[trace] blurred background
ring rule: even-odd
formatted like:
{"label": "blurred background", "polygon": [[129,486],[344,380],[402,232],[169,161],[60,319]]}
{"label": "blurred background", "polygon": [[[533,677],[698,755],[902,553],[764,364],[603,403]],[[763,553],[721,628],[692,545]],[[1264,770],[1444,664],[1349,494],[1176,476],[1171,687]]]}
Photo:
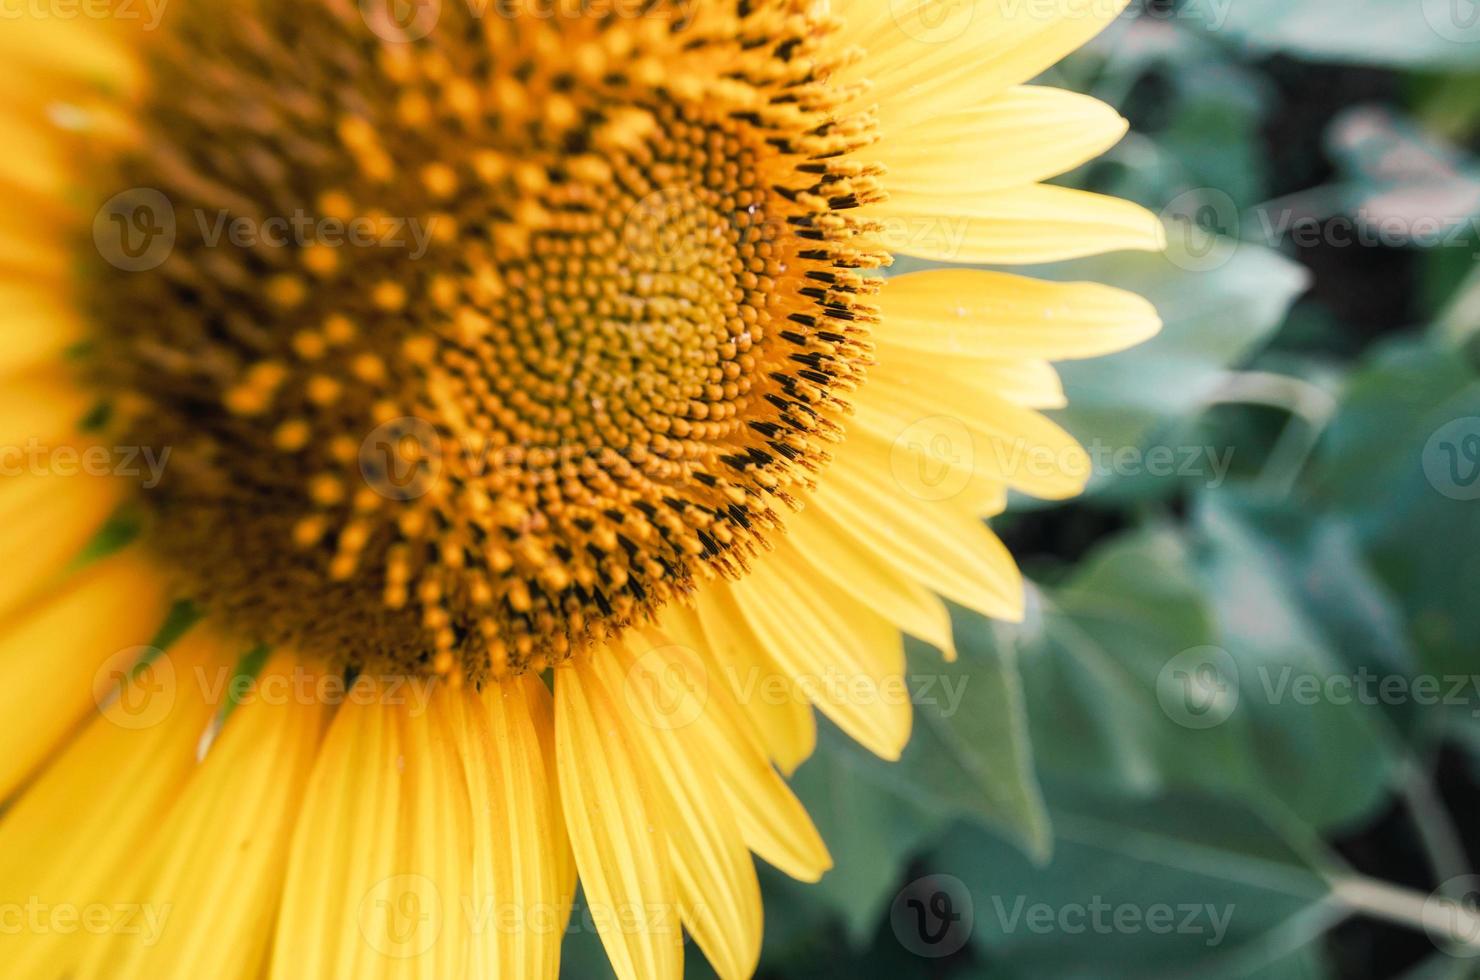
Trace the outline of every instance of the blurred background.
{"label": "blurred background", "polygon": [[[1132,133],[1110,155],[1061,182],[1133,199],[1165,215],[1171,244],[1167,256],[1117,255],[1034,271],[1045,276],[1106,281],[1150,296],[1167,322],[1163,335],[1136,351],[1062,369],[1073,408],[1057,415],[1091,451],[1097,477],[1085,498],[1052,508],[1021,500],[996,525],[1032,580],[1028,621],[1012,628],[959,614],[960,662],[943,669],[932,650],[911,651],[917,732],[901,765],[882,765],[831,732],[795,780],[838,865],[817,887],[766,873],[765,977],[1142,978],[1460,978],[1480,975],[1480,878],[1469,877],[1480,856],[1480,162],[1480,5],[1473,0],[1139,0],[1113,29],[1044,80],[1105,99],[1131,120]],[[609,976],[590,930],[571,930],[566,976]],[[691,975],[708,975],[702,956],[688,957]]]}

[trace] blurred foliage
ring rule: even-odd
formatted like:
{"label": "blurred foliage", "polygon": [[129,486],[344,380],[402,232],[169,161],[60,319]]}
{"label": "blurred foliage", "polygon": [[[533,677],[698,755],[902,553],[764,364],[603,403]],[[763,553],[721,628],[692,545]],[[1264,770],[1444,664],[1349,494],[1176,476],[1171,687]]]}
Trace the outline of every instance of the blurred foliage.
{"label": "blurred foliage", "polygon": [[[795,779],[838,864],[819,886],[800,886],[762,868],[768,909],[762,976],[948,977],[1459,978],[1471,964],[1438,952],[1420,929],[1356,919],[1332,886],[1353,876],[1387,877],[1422,899],[1480,844],[1474,811],[1480,742],[1480,693],[1442,703],[1279,696],[1281,680],[1480,676],[1480,502],[1444,492],[1444,456],[1435,438],[1456,420],[1476,419],[1449,442],[1461,452],[1480,440],[1480,5],[1467,0],[1188,0],[1143,5],[1045,79],[1112,102],[1133,122],[1123,144],[1062,182],[1131,198],[1165,214],[1172,244],[1167,256],[1120,254],[1031,271],[1038,275],[1112,282],[1151,297],[1167,323],[1158,339],[1117,356],[1062,366],[1072,406],[1057,415],[1085,444],[1131,454],[1099,467],[1088,496],[1064,506],[1021,500],[996,524],[1032,578],[1026,622],[1003,626],[956,610],[960,662],[943,668],[927,650],[910,650],[919,703],[915,736],[902,764],[881,764],[829,729]],[[897,901],[913,881],[940,873],[960,878],[975,909],[968,942],[947,956],[914,955],[901,935]],[[1229,909],[1224,935],[1197,928],[1030,929],[1021,915],[1102,901],[1113,907]],[[1178,717],[1176,658],[1213,658],[1208,719]],[[569,976],[605,976],[589,933],[569,941]],[[943,711],[940,685],[964,680],[959,707]],[[1155,449],[1170,451],[1172,472],[1148,465]]]}

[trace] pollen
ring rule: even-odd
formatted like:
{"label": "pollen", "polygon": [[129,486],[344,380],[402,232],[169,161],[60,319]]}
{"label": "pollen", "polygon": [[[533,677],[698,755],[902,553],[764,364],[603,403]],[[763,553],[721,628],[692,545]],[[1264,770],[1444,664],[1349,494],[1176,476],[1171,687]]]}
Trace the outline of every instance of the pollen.
{"label": "pollen", "polygon": [[106,165],[116,186],[158,188],[177,211],[290,224],[290,241],[244,245],[202,234],[208,223],[178,220],[175,247],[158,269],[135,273],[100,265],[88,282],[101,331],[97,376],[140,443],[175,447],[162,484],[143,494],[154,541],[198,601],[248,635],[347,667],[482,679],[546,667],[640,622],[711,577],[740,577],[822,475],[871,356],[873,271],[889,261],[855,208],[883,198],[879,169],[865,162],[874,131],[865,93],[833,82],[848,60],[821,5],[805,0],[707,0],[548,17],[475,15],[475,5],[447,4],[426,38],[386,37],[393,24],[370,29],[355,4],[266,0],[241,6],[229,31],[214,8],[192,4],[162,26],[163,42],[151,48],[137,147]]}

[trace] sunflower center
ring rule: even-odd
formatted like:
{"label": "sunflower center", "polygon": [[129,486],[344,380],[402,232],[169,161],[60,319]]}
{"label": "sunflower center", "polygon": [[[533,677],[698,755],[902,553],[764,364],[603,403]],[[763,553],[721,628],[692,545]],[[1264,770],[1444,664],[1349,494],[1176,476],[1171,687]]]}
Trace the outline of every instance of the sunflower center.
{"label": "sunflower center", "polygon": [[712,575],[738,576],[818,470],[869,355],[866,270],[886,262],[850,209],[879,196],[873,170],[849,159],[872,136],[868,117],[843,113],[828,25],[801,0],[722,0],[585,15],[499,16],[494,6],[442,4],[435,23],[399,24],[349,3],[263,0],[223,14],[219,4],[182,4],[147,55],[148,95],[137,111],[138,142],[106,174],[123,191],[109,204],[127,233],[147,198],[172,243],[157,260],[102,263],[86,285],[101,332],[96,369],[123,425],[142,442],[175,450],[164,483],[145,494],[155,541],[206,606],[256,638],[357,667],[488,676],[538,668],[612,634]]}

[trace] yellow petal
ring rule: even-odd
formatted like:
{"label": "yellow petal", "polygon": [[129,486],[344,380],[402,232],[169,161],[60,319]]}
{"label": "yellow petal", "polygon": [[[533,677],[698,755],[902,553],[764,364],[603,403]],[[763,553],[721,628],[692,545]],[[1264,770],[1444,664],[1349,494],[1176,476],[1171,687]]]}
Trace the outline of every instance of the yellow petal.
{"label": "yellow petal", "polygon": [[854,74],[875,82],[867,97],[880,105],[880,119],[885,131],[901,129],[924,113],[947,112],[1035,78],[1111,24],[1129,0],[1039,0],[1023,3],[1005,3],[1000,0],[907,0],[889,4],[893,25],[878,32]]}
{"label": "yellow petal", "polygon": [[33,282],[42,281],[57,288],[61,288],[74,257],[60,243],[43,241],[36,236],[8,226],[0,226],[0,280]]}
{"label": "yellow petal", "polygon": [[[0,144],[8,148],[0,161],[0,188],[10,205],[0,216],[0,229],[17,237],[75,249],[78,238],[86,235],[97,204],[85,182],[93,173],[87,161],[126,144],[137,133],[129,107],[93,83],[56,73],[48,74],[22,68],[13,85],[4,115],[0,117]],[[14,60],[5,57],[0,44],[0,60],[14,70]],[[7,18],[5,33],[8,37],[15,29]],[[70,39],[80,39],[80,32],[72,30]]]}
{"label": "yellow petal", "polygon": [[9,193],[30,197],[56,198],[64,191],[67,167],[56,132],[47,130],[43,122],[30,113],[8,111],[0,117],[0,144],[8,149],[0,161],[0,184]]}
{"label": "yellow petal", "polygon": [[413,921],[442,923],[424,951],[419,942],[408,948],[401,942],[408,917],[404,908],[389,915],[385,936],[400,947],[392,958],[390,976],[434,980],[465,975],[469,965],[471,925],[467,910],[472,891],[474,848],[469,791],[454,727],[455,709],[451,702],[459,694],[438,683],[429,700],[423,701],[414,692],[427,690],[425,678],[409,679],[412,695],[394,714],[401,731],[403,758],[397,761],[403,768],[399,838],[400,874],[420,880],[394,889],[402,902],[408,893],[424,898]]}
{"label": "yellow petal", "polygon": [[966,188],[975,193],[1029,185],[1066,172],[1100,155],[1123,138],[1129,124],[1113,109],[1089,96],[1043,87],[1015,87],[977,106],[925,118],[897,130],[885,130],[879,143],[869,149],[869,154],[888,169],[887,186],[890,194],[913,192],[927,195],[938,194],[942,187]]}
{"label": "yellow petal", "polygon": [[[885,492],[903,494],[933,512],[935,520],[951,523],[964,520],[973,522],[1000,514],[1006,509],[1010,489],[998,466],[978,465],[978,443],[984,441],[956,415],[930,415],[917,418],[901,429],[901,421],[877,421],[854,424],[844,451],[859,472],[871,468],[872,472],[859,474],[880,485]],[[985,446],[988,462],[992,453],[1014,461],[1021,458],[988,441]]]}
{"label": "yellow petal", "polygon": [[[215,636],[199,626],[148,667],[129,677],[112,705],[92,719],[74,742],[43,770],[0,820],[0,903],[9,908],[34,910],[22,931],[0,930],[0,959],[9,977],[60,977],[73,975],[82,957],[109,932],[137,941],[157,939],[173,910],[153,896],[140,896],[128,888],[148,843],[196,767],[198,746],[211,715],[220,705],[206,696],[211,687],[200,683],[236,660]],[[83,931],[81,915],[104,916],[104,926]],[[6,732],[24,723],[7,714]]]}
{"label": "yellow petal", "polygon": [[[1088,455],[1071,435],[1041,414],[979,389],[939,385],[933,378],[889,374],[871,379],[866,396],[857,399],[854,421],[858,428],[874,436],[880,444],[914,453],[933,453],[954,467],[964,469],[972,481],[983,478],[986,484],[966,499],[981,514],[982,502],[995,500],[995,485],[1003,484],[1044,499],[1066,499],[1080,494],[1092,471]],[[930,493],[903,482],[901,488],[929,499]],[[878,459],[893,474],[895,461]],[[860,451],[870,444],[859,443]]]}
{"label": "yellow petal", "polygon": [[[691,610],[670,608],[664,614],[662,627],[642,630],[643,641],[660,656],[679,661],[672,667],[682,672],[690,669],[685,650],[698,653],[701,681],[692,697],[698,700],[697,708],[673,705],[678,718],[689,721],[681,728],[682,736],[693,744],[695,753],[710,761],[734,809],[737,826],[747,846],[768,863],[798,880],[815,881],[832,866],[831,858],[804,807],[770,763],[750,713],[736,701],[730,685],[720,676],[723,669],[708,651],[695,614]],[[748,692],[752,700],[771,696],[755,687]]]}
{"label": "yellow petal", "polygon": [[901,635],[889,622],[841,591],[806,574],[806,568],[787,543],[780,544],[776,551],[730,588],[741,611],[776,663],[800,685],[816,707],[859,743],[885,759],[897,759],[909,738],[912,716],[910,700],[903,681],[904,656]]}
{"label": "yellow petal", "polygon": [[[347,703],[337,711],[308,782],[289,852],[287,874],[277,921],[271,967],[273,977],[326,978],[344,976],[384,976],[383,964],[359,927],[361,903],[370,903],[365,915],[372,935],[381,936],[380,917],[408,909],[419,915],[423,895],[408,882],[396,882],[397,810],[400,804],[401,774],[394,762],[401,752],[399,729],[385,705]],[[424,944],[423,930],[409,915],[405,934]]]}
{"label": "yellow petal", "polygon": [[832,0],[831,8],[838,16],[839,22],[836,37],[840,47],[856,47],[877,53],[880,49],[894,44],[900,35],[897,16],[914,1],[904,0],[900,3],[879,3],[875,0]]}
{"label": "yellow petal", "polygon": [[55,748],[142,653],[141,646],[150,642],[166,616],[165,586],[157,571],[136,555],[126,554],[108,559],[80,573],[65,589],[16,617],[0,637],[0,669],[6,682],[0,685],[0,716],[6,720],[0,734],[0,800],[8,796],[22,778]]}
{"label": "yellow petal", "polygon": [[137,883],[128,891],[132,899],[170,909],[157,936],[118,932],[96,948],[81,972],[85,976],[120,978],[259,976],[269,950],[293,827],[328,715],[324,705],[285,695],[302,669],[287,657],[271,661],[257,679],[255,694],[233,712],[167,820],[144,836]]}
{"label": "yellow petal", "polygon": [[307,788],[290,850],[271,963],[272,976],[298,978],[459,976],[465,968],[469,944],[464,902],[471,892],[472,840],[466,782],[457,753],[447,704],[428,698],[426,683],[392,684],[362,675],[335,715]]}
{"label": "yellow petal", "polygon": [[555,731],[562,806],[587,903],[618,980],[677,980],[683,973],[682,929],[677,912],[678,888],[647,775],[641,771],[639,754],[623,732],[618,705],[612,701],[585,658],[555,670]]}
{"label": "yellow petal", "polygon": [[0,376],[6,376],[60,361],[66,348],[78,341],[81,336],[81,326],[76,313],[59,293],[43,289],[36,289],[17,284],[3,283],[0,287],[0,308],[6,311],[6,343],[0,353]]}
{"label": "yellow petal", "polygon": [[874,338],[877,363],[870,368],[870,377],[940,377],[942,385],[960,386],[989,391],[1016,404],[1035,409],[1055,409],[1065,407],[1068,403],[1059,375],[1052,364],[1042,359],[1009,359],[1001,357],[984,357],[962,351],[952,354],[939,353],[905,345],[881,335],[889,331],[877,331]]}
{"label": "yellow petal", "polygon": [[1117,198],[1045,184],[1032,184],[1010,189],[946,195],[905,192],[892,194],[888,201],[867,206],[869,215],[881,221],[886,231],[902,242],[899,251],[919,257],[964,264],[1019,265],[1045,263],[1123,250],[1162,251],[1166,245],[1165,231],[1158,217],[1140,206]]}
{"label": "yellow petal", "polygon": [[899,572],[895,566],[880,562],[851,536],[839,534],[827,523],[810,519],[810,513],[795,516],[788,527],[788,538],[809,568],[835,588],[863,597],[872,609],[902,631],[936,646],[950,661],[956,657],[949,614],[942,602],[928,590]]}
{"label": "yellow petal", "polygon": [[[553,699],[543,680],[530,678],[515,688],[524,696],[531,723],[543,752],[546,786],[552,801],[552,812],[559,815],[564,813],[560,799],[557,760],[554,735],[555,727]],[[562,832],[552,832],[552,840],[556,842],[555,854],[559,893],[562,897],[559,910],[562,914],[560,931],[564,932],[574,908],[573,904],[578,878],[577,870],[568,835]]]}
{"label": "yellow petal", "polygon": [[887,461],[857,457],[866,443],[852,439],[842,448],[812,501],[813,519],[830,523],[833,532],[850,535],[874,555],[877,562],[895,563],[899,570],[936,593],[990,617],[1011,620],[1022,618],[1023,582],[1010,553],[980,521],[948,504],[923,501],[888,483]]}
{"label": "yellow petal", "polygon": [[553,781],[530,708],[528,686],[542,687],[537,677],[529,676],[488,684],[483,693],[457,692],[452,697],[459,707],[456,723],[472,807],[474,839],[472,906],[472,976],[513,976],[552,980],[559,976],[560,948],[566,912],[574,896],[565,879],[568,845]]}
{"label": "yellow petal", "polygon": [[1144,297],[1097,283],[1060,283],[980,270],[942,269],[889,278],[878,298],[882,322],[877,330],[886,344],[950,357],[1043,358],[1052,360],[1093,357],[1123,349],[1154,336],[1161,324],[1155,309]]}
{"label": "yellow petal", "polygon": [[729,589],[721,583],[700,589],[695,601],[696,613],[704,635],[706,646],[737,699],[745,708],[766,746],[767,753],[788,776],[813,753],[816,742],[816,723],[810,703],[796,692],[792,680],[774,661],[737,606]]}
{"label": "yellow petal", "polygon": [[0,567],[23,571],[0,579],[0,616],[11,617],[25,602],[34,602],[65,587],[60,579],[97,533],[122,499],[123,483],[112,478],[82,474],[67,476],[44,472],[40,475],[26,474],[0,478]]}
{"label": "yellow petal", "polygon": [[26,16],[28,5],[18,4],[22,17],[7,16],[4,30],[0,32],[0,59],[13,68],[23,69],[27,81],[37,85],[54,83],[60,79],[68,78],[106,86],[116,90],[136,85],[138,76],[137,64],[121,40],[122,31],[114,31],[94,19]]}
{"label": "yellow petal", "polygon": [[77,425],[94,402],[91,396],[69,380],[60,367],[40,373],[8,378],[0,386],[0,465],[5,473],[48,471],[80,467],[82,461],[74,455],[78,441]]}
{"label": "yellow petal", "polygon": [[759,958],[762,926],[761,897],[752,861],[715,773],[716,763],[692,737],[691,728],[704,722],[705,705],[686,690],[673,691],[673,677],[702,678],[695,655],[676,660],[671,646],[652,650],[640,658],[623,642],[616,642],[590,659],[592,671],[614,701],[622,701],[626,710],[615,713],[625,736],[643,760],[662,820],[662,829],[670,850],[683,921],[720,976],[726,980],[748,980]]}

